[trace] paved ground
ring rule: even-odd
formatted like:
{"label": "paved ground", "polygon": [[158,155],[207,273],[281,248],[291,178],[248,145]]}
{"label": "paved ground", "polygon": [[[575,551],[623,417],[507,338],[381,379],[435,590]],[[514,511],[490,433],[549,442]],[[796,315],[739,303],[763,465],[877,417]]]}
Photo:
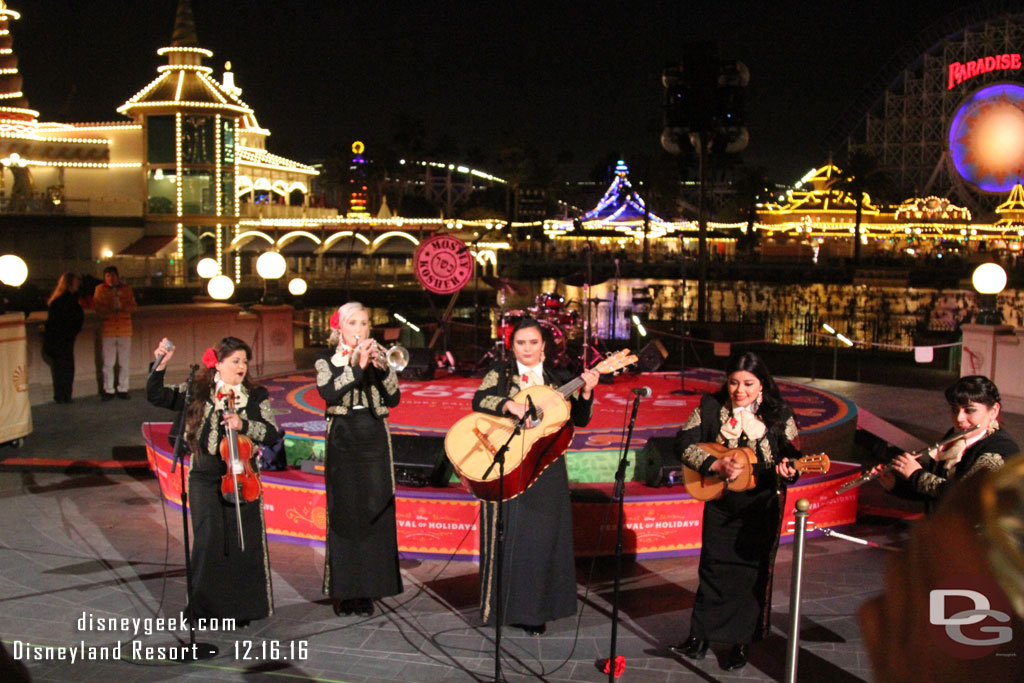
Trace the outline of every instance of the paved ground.
{"label": "paved ground", "polygon": [[[46,468],[37,465],[0,468],[0,547],[0,636],[9,652],[25,655],[25,644],[47,647],[106,647],[104,661],[29,661],[33,680],[61,681],[266,680],[393,681],[484,681],[493,677],[493,630],[481,627],[476,615],[477,580],[475,563],[403,562],[404,594],[384,601],[372,618],[336,618],[320,592],[323,550],[274,542],[270,546],[276,614],[241,631],[200,633],[200,640],[218,645],[220,656],[202,663],[172,664],[143,648],[187,644],[187,632],[167,630],[145,620],[179,615],[185,593],[181,517],[161,501],[155,479],[149,473],[113,468]],[[779,680],[783,677],[793,548],[784,545],[777,560],[772,638],[753,649],[750,666],[731,675],[719,669],[720,651],[703,662],[681,661],[667,650],[686,635],[696,584],[697,558],[627,562],[621,595],[618,652],[626,657],[624,681]],[[886,551],[825,537],[808,541],[804,573],[800,667],[801,680],[872,680],[855,616],[858,606],[880,589]],[[608,654],[612,583],[611,562],[583,560],[577,566],[580,616],[551,624],[545,637],[531,638],[509,629],[503,641],[503,668],[509,680],[607,681],[594,664]],[[48,404],[33,407],[35,430],[20,450],[0,450],[1,458],[144,460],[140,422],[167,418],[164,412],[146,405],[139,390],[129,400],[101,403],[96,396],[80,399],[70,406]],[[946,428],[943,398],[933,392],[818,380],[813,385],[841,394],[921,438],[932,441]],[[885,544],[902,544],[908,523],[892,517],[866,515],[848,533]],[[140,618],[143,629],[96,630],[97,620]],[[865,487],[864,502],[884,508],[890,501],[876,489]],[[1024,435],[1024,416],[1007,416],[1011,431]],[[54,650],[32,649],[39,657]]]}

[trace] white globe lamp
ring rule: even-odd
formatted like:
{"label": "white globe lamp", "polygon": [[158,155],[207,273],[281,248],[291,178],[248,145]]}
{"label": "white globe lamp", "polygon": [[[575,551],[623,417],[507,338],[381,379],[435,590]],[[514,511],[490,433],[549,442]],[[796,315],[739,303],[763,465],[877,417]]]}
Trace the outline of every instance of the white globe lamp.
{"label": "white globe lamp", "polygon": [[233,295],[235,287],[233,281],[228,277],[224,275],[216,275],[210,279],[207,286],[207,290],[210,296],[216,300],[227,300]]}
{"label": "white globe lamp", "polygon": [[20,287],[27,279],[28,271],[26,263],[18,256],[11,254],[6,254],[0,257],[0,282],[12,287]]}
{"label": "white globe lamp", "polygon": [[302,278],[297,277],[290,280],[288,284],[288,292],[294,296],[300,296],[306,293],[307,289],[307,282]]}
{"label": "white globe lamp", "polygon": [[204,279],[214,278],[218,274],[219,268],[217,261],[208,257],[200,260],[197,264],[197,272],[200,277]]}
{"label": "white globe lamp", "polygon": [[286,270],[286,263],[284,257],[277,252],[273,251],[269,251],[260,255],[256,264],[257,273],[264,279],[278,279],[282,277]]}
{"label": "white globe lamp", "polygon": [[980,324],[998,325],[1003,321],[998,306],[998,294],[1006,287],[1007,277],[1005,270],[999,265],[995,263],[986,263],[977,267],[972,274],[972,285],[980,295],[979,300],[979,310],[975,317],[975,323]]}

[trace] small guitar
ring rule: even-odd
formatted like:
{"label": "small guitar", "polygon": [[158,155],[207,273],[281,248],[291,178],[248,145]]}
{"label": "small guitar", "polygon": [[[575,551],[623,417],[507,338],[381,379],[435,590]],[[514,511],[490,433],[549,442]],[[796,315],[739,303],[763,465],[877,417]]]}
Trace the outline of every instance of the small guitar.
{"label": "small guitar", "polygon": [[[445,440],[446,454],[467,490],[478,498],[490,501],[507,500],[521,494],[533,484],[545,468],[560,457],[572,440],[573,426],[569,420],[571,411],[567,397],[583,386],[583,379],[578,377],[556,389],[541,385],[532,386],[519,392],[511,400],[524,404],[532,401],[540,420],[514,437],[506,454],[504,486],[500,488],[498,481],[499,469],[493,466],[495,455],[516,429],[515,417],[500,417],[477,412],[464,416],[450,428]],[[592,369],[604,375],[636,362],[638,358],[626,349],[604,359]]]}
{"label": "small guitar", "polygon": [[[753,450],[746,447],[732,448],[716,443],[701,443],[697,445],[716,458],[730,458],[742,465],[743,471],[729,483],[716,474],[706,476],[689,467],[683,466],[684,484],[687,492],[695,499],[702,501],[714,500],[722,496],[726,489],[736,492],[751,490],[756,486],[756,478],[753,471],[757,459]],[[790,464],[799,472],[827,473],[830,467],[829,457],[824,454],[803,456],[796,460],[791,460]]]}

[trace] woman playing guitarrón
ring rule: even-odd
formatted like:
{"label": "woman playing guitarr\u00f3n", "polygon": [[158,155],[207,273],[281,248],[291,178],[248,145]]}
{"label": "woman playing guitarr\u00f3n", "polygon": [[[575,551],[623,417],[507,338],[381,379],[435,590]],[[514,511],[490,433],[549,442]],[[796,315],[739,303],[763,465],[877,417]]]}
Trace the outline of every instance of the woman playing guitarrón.
{"label": "woman playing guitarr\u00f3n", "polygon": [[[502,623],[519,626],[532,636],[545,632],[545,622],[573,615],[577,609],[571,509],[565,458],[558,458],[541,473],[532,486],[519,496],[503,503],[482,502],[480,582],[481,588],[481,615],[486,624],[494,624],[497,601],[502,599]],[[513,362],[498,361],[490,366],[473,398],[473,409],[479,412],[522,419],[530,406],[509,399],[522,390],[537,385],[561,386],[572,378],[568,373],[544,366],[545,346],[540,324],[532,318],[523,318],[512,333]],[[582,427],[590,421],[594,388],[600,374],[589,369],[581,375],[585,385],[570,399],[572,424]],[[498,505],[502,505],[505,529],[501,596],[496,595],[495,548]]]}

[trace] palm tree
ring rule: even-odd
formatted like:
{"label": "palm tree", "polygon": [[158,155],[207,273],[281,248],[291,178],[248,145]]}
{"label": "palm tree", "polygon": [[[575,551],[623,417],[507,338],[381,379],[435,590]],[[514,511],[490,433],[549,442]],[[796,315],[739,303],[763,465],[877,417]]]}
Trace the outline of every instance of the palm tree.
{"label": "palm tree", "polygon": [[854,231],[854,267],[860,266],[861,254],[861,233],[862,215],[865,199],[869,199],[871,194],[878,196],[886,194],[891,187],[891,183],[873,155],[862,151],[857,151],[850,154],[844,174],[844,185],[848,193],[853,196],[856,204],[856,211]]}
{"label": "palm tree", "polygon": [[753,226],[757,219],[757,204],[770,196],[768,170],[763,166],[744,166],[737,169],[733,186],[735,193],[736,206],[738,214],[746,220],[747,225],[742,242],[744,251],[753,252],[756,238],[753,231]]}

